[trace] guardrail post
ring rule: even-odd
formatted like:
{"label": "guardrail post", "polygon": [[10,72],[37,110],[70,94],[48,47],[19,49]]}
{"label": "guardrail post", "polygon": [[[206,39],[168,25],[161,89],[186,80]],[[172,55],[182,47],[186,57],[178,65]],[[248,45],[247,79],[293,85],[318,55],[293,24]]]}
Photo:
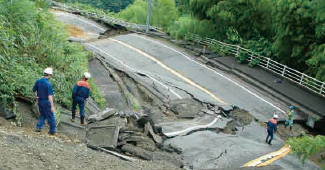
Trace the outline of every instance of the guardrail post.
{"label": "guardrail post", "polygon": [[304,76],[304,74],[302,74],[299,84],[302,84]]}
{"label": "guardrail post", "polygon": [[319,94],[323,94],[322,93],[324,87],[324,83],[323,81]]}
{"label": "guardrail post", "polygon": [[283,73],[282,71],[282,76],[284,76],[287,66],[284,66]]}
{"label": "guardrail post", "polygon": [[237,49],[236,56],[240,55],[239,54],[239,51],[240,49],[238,45],[237,44]]}
{"label": "guardrail post", "polygon": [[270,59],[269,57],[267,63],[266,68],[270,67],[269,66]]}

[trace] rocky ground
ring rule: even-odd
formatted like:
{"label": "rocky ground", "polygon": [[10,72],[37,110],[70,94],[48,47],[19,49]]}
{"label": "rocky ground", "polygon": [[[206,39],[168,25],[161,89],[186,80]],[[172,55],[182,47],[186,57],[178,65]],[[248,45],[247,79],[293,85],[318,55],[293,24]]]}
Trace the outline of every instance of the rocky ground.
{"label": "rocky ground", "polygon": [[139,160],[134,162],[125,161],[114,156],[87,148],[87,146],[77,140],[71,140],[64,136],[60,135],[53,137],[49,136],[44,132],[39,134],[34,132],[32,128],[26,128],[13,126],[12,124],[0,117],[0,170],[15,170],[38,169],[67,169],[71,170],[78,169],[78,170],[85,169],[110,169],[114,170],[121,169],[178,169],[175,165],[167,162],[156,162]]}

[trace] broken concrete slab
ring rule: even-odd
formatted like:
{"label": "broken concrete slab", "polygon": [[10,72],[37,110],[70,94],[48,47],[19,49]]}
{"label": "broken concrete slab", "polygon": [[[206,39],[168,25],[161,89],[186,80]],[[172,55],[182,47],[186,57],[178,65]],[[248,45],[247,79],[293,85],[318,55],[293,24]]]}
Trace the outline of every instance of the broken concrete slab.
{"label": "broken concrete slab", "polygon": [[151,160],[160,161],[164,160],[165,161],[170,162],[179,167],[180,167],[183,165],[181,161],[179,156],[175,154],[172,154],[164,152],[155,152],[149,151],[139,147],[131,145],[132,144],[127,144],[123,146],[122,146],[121,150],[124,152],[126,152],[130,153],[135,156],[139,157],[146,160]]}
{"label": "broken concrete slab", "polygon": [[149,143],[153,145],[154,146],[155,144],[154,143],[150,138],[143,136],[130,135],[124,139],[123,140],[123,141],[130,142],[136,142]]}
{"label": "broken concrete slab", "polygon": [[89,122],[95,122],[103,120],[109,118],[109,117],[114,115],[116,112],[116,110],[112,108],[106,108],[106,110],[105,110],[93,115],[90,115],[88,119]]}
{"label": "broken concrete slab", "polygon": [[90,127],[87,131],[86,135],[87,139],[87,144],[91,146],[109,148],[115,148],[117,143],[119,131],[119,127],[117,126],[100,126],[98,127]]}
{"label": "broken concrete slab", "polygon": [[206,114],[213,115],[215,115],[215,112],[211,110],[206,109],[202,109],[202,112]]}
{"label": "broken concrete slab", "polygon": [[134,146],[130,144],[125,144],[127,145],[123,145],[121,149],[124,152],[132,153],[131,154],[141,158],[145,160],[152,160],[153,156],[153,153],[144,149],[137,147]]}
{"label": "broken concrete slab", "polygon": [[233,110],[234,110],[234,107],[232,105],[228,104],[224,104],[219,106],[219,110],[221,110],[227,113],[228,113]]}
{"label": "broken concrete slab", "polygon": [[155,126],[160,127],[162,128],[162,132],[165,136],[170,137],[185,135],[191,132],[199,129],[208,128],[224,128],[226,125],[230,120],[231,119],[221,119],[221,116],[217,116],[207,115],[207,114],[202,117],[194,119],[190,121],[180,122],[168,122],[156,124]]}
{"label": "broken concrete slab", "polygon": [[111,117],[111,118],[104,120],[92,123],[87,126],[91,127],[104,126],[119,126],[120,129],[122,129],[126,127],[126,120],[125,118],[115,117]]}
{"label": "broken concrete slab", "polygon": [[193,118],[201,111],[202,107],[202,105],[198,102],[192,99],[187,98],[185,99],[179,99],[171,101],[171,110],[177,114],[179,118]]}
{"label": "broken concrete slab", "polygon": [[152,127],[150,123],[149,122],[147,123],[146,124],[144,128],[144,133],[150,136],[154,140],[157,145],[161,145],[162,143],[162,139],[159,135],[155,134]]}

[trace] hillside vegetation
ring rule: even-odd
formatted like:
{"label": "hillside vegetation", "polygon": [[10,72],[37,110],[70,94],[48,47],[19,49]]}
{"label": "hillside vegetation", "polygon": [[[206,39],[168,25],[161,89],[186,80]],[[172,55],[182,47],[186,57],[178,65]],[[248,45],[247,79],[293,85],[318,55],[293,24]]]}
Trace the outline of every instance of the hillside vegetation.
{"label": "hillside vegetation", "polygon": [[[68,35],[63,26],[57,22],[48,10],[48,4],[40,0],[31,1],[27,0],[0,0],[0,35],[1,39],[0,44],[0,100],[2,104],[15,111],[15,99],[18,97],[23,97],[28,99],[34,101],[32,90],[35,81],[42,77],[43,71],[46,67],[53,67],[54,73],[51,80],[55,96],[55,101],[63,106],[70,108],[71,104],[71,94],[73,86],[81,77],[84,71],[88,70],[88,60],[89,54],[81,45],[74,43],[69,43],[67,40]],[[92,91],[91,95],[101,107],[105,105],[105,101],[98,91],[92,80],[91,85]]]}

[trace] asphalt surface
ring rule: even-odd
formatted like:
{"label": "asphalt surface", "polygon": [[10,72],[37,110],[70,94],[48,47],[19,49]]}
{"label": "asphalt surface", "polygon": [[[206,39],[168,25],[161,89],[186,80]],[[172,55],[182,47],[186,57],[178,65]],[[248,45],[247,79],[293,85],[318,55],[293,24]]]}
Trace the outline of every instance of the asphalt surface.
{"label": "asphalt surface", "polygon": [[[200,64],[191,59],[189,54],[182,52],[185,56],[171,49],[166,47],[164,43],[158,44],[154,43],[146,37],[135,35],[124,35],[113,38],[123,42],[146,53],[155,58],[174,70],[205,88],[226,103],[232,104],[249,111],[256,117],[262,121],[266,121],[273,116],[274,112],[283,113],[279,115],[284,117],[283,111],[276,108],[275,104],[266,97],[260,94],[247,84],[242,84],[236,80],[230,79],[223,73],[213,70],[208,69],[207,67]],[[181,84],[182,80],[178,77],[161,67],[156,63],[131,49],[124,46],[118,43],[110,43],[109,47],[105,45],[111,40],[104,40],[107,42],[100,41],[93,44],[109,53],[126,61],[131,65],[136,68],[142,69],[153,74],[153,73],[160,77],[166,76],[172,79],[166,80],[173,85],[181,88],[192,94],[202,101],[218,104],[222,104],[218,101],[217,101],[198,88],[194,88],[188,84],[183,85]],[[167,46],[178,51],[182,50],[172,45]]]}
{"label": "asphalt surface", "polygon": [[56,11],[52,13],[54,14],[54,15],[57,20],[75,27],[80,29],[84,31],[84,35],[75,35],[70,37],[71,40],[88,41],[86,40],[96,39],[99,37],[100,33],[104,33],[106,30],[106,28],[93,21],[89,20],[87,20],[83,17],[76,15],[70,14],[65,12],[57,11]]}
{"label": "asphalt surface", "polygon": [[[259,67],[255,67],[253,68],[249,67],[245,64],[239,64],[236,59],[237,58],[231,57],[217,57],[212,59],[231,68],[238,70],[246,75],[253,77],[257,81],[261,82],[264,85],[269,87],[276,92],[288,98],[292,101],[292,104],[298,106],[298,108],[301,106],[306,107],[307,110],[313,113],[315,113],[321,116],[325,116],[325,98],[308,90],[303,87],[296,84],[284,78],[281,78],[281,76],[265,70]],[[275,80],[280,79],[283,81],[280,83],[276,83]]]}
{"label": "asphalt surface", "polygon": [[[171,89],[160,93],[170,93],[171,100],[183,98],[187,98],[189,93],[196,98],[202,101],[213,103],[219,105],[232,104],[249,111],[257,118],[263,121],[267,121],[275,112],[280,114],[280,118],[284,119],[284,114],[286,106],[273,98],[265,95],[259,89],[248,84],[232,76],[217,70],[213,70],[199,63],[192,60],[193,56],[184,52],[184,50],[165,42],[159,41],[138,35],[130,34],[106,39],[84,43],[87,49],[102,56],[105,60],[118,69],[136,74],[139,73],[147,75],[154,82],[160,82],[156,84],[151,83],[151,86],[158,86],[162,89],[167,86]],[[264,143],[266,134],[265,129],[258,124],[253,124],[238,134],[239,137],[235,140],[227,140],[227,137],[218,134],[214,139],[212,135],[204,135],[200,137],[196,137],[191,135],[184,137],[176,138],[181,141],[180,143],[188,152],[183,153],[189,155],[187,160],[190,161],[196,158],[207,158],[212,159],[217,158],[221,160],[218,164],[224,165],[220,167],[227,167],[229,163],[238,166],[244,164],[245,162],[259,157],[266,153],[280,149],[284,143],[281,139],[274,140],[274,145],[270,146]],[[309,162],[303,167],[298,159],[289,155],[273,163],[277,165],[280,165],[286,169],[320,169],[314,164]],[[68,15],[61,15],[60,20],[73,25],[83,24],[89,30],[97,28],[100,25],[86,24],[87,22],[78,20]],[[204,153],[204,151],[212,148],[222,149],[223,151],[209,152],[203,156],[199,154],[192,155],[191,151],[201,150],[200,153]],[[218,157],[224,150],[226,146],[230,151],[228,153],[233,156],[225,157]],[[208,168],[214,165],[207,164]],[[200,164],[205,165],[199,162],[195,166]],[[174,141],[176,144],[180,141]],[[206,144],[208,141],[211,145]],[[183,138],[190,138],[184,140]]]}

